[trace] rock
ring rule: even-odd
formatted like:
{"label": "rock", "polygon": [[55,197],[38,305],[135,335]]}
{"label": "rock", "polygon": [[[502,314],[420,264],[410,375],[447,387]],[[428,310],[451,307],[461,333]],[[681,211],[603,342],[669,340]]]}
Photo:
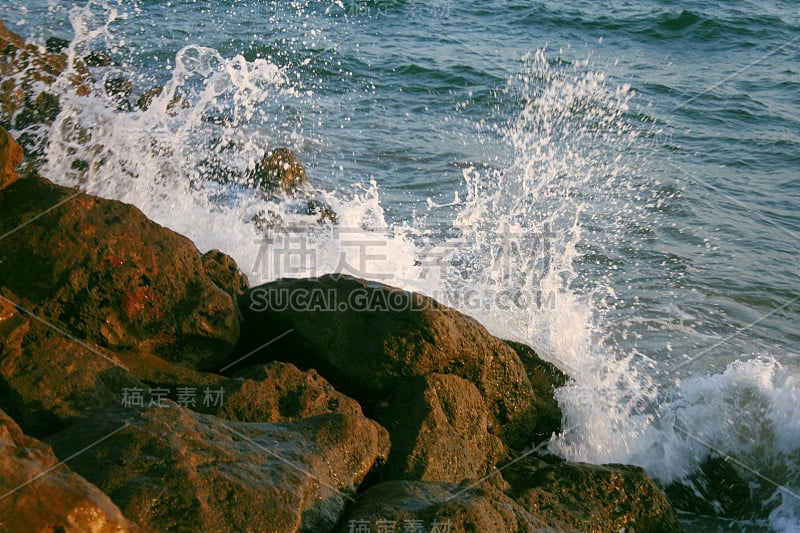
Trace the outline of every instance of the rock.
{"label": "rock", "polygon": [[258,162],[253,170],[248,172],[246,180],[249,185],[271,194],[280,191],[290,196],[294,195],[299,189],[307,183],[307,176],[305,168],[297,155],[289,149],[280,147],[270,151]]}
{"label": "rock", "polygon": [[113,354],[89,343],[75,341],[36,320],[30,319],[8,302],[17,299],[0,288],[0,352],[0,407],[15,419],[28,434],[38,437],[46,436],[86,417],[96,410],[118,405],[124,388],[145,387],[122,366],[123,362]]}
{"label": "rock", "polygon": [[139,532],[141,528],[127,520],[109,498],[96,487],[63,465],[55,467],[59,461],[48,446],[23,434],[18,425],[4,412],[0,411],[0,528],[5,531],[24,532],[53,531],[81,533],[87,531],[102,533]]}
{"label": "rock", "polygon": [[770,499],[771,486],[765,494],[756,493],[750,483],[739,474],[730,462],[721,457],[712,457],[703,462],[699,470],[684,480],[673,482],[664,490],[676,508],[696,515],[707,516],[717,516],[742,519],[753,519],[764,515],[765,502]]}
{"label": "rock", "polygon": [[239,382],[240,388],[228,396],[222,408],[214,412],[216,416],[229,420],[253,422],[291,422],[323,414],[334,413],[363,416],[361,408],[357,402],[335,390],[326,380],[313,370],[303,372],[293,365],[276,361],[263,365],[247,368],[236,375],[247,379]]}
{"label": "rock", "polygon": [[171,400],[198,412],[209,413],[223,419],[250,422],[279,422],[294,421],[322,414],[336,413],[363,416],[358,402],[340,393],[314,371],[304,372],[287,363],[273,362],[266,365],[246,368],[234,379],[184,368],[142,351],[110,352],[86,341],[76,342],[35,320],[31,320],[4,299],[0,299],[0,407],[16,419],[28,434],[41,438],[62,430],[71,425],[92,418],[99,411],[121,405],[125,400],[132,409],[137,407],[131,395],[138,391],[143,406],[160,405],[162,401]]}
{"label": "rock", "polygon": [[[164,89],[164,86],[155,86],[140,95],[136,102],[135,107],[141,111],[145,111],[149,109],[155,99],[161,95]],[[175,116],[180,109],[189,109],[191,106],[191,102],[177,92],[167,104],[165,110],[169,116]]]}
{"label": "rock", "polygon": [[[0,234],[15,231],[4,238],[0,254],[0,285],[18,296],[20,305],[49,322],[60,325],[77,337],[114,350],[135,349],[150,352],[193,368],[220,368],[237,340],[239,331],[237,312],[231,297],[218,287],[205,272],[199,252],[190,240],[150,221],[136,208],[121,202],[77,194],[75,190],[55,185],[38,176],[16,182],[0,192]],[[20,226],[38,217],[34,222]]]}
{"label": "rock", "polygon": [[150,89],[144,93],[140,96],[136,103],[136,107],[142,111],[146,111],[150,106],[153,100],[159,96],[163,91],[163,86],[157,86]]}
{"label": "rock", "polygon": [[115,63],[109,54],[105,52],[99,51],[95,51],[86,55],[83,59],[87,66],[94,67],[104,67],[111,66],[115,65]]}
{"label": "rock", "polygon": [[342,520],[337,531],[343,533],[367,531],[377,533],[391,531],[460,532],[522,532],[575,531],[561,524],[549,523],[529,513],[501,492],[495,489],[445,483],[410,481],[389,481],[373,486],[357,497],[357,501]]}
{"label": "rock", "polygon": [[45,47],[48,52],[56,54],[61,53],[65,49],[69,47],[70,41],[54,36],[50,36],[46,41]]}
{"label": "rock", "polygon": [[[27,44],[20,36],[10,31],[0,21],[0,80],[0,124],[7,128],[14,127],[21,129],[35,122],[47,122],[57,115],[59,106],[57,97],[48,91],[48,86],[54,83],[67,67],[67,57],[63,54],[49,52],[31,44]],[[90,75],[82,61],[77,61],[69,79],[78,96],[87,96],[91,90]]]}
{"label": "rock", "polygon": [[307,201],[307,209],[309,215],[319,215],[318,221],[321,223],[327,221],[328,221],[334,224],[338,224],[338,216],[331,206],[318,200],[311,199]]}
{"label": "rock", "polygon": [[282,227],[284,224],[283,218],[272,210],[265,210],[261,209],[250,220],[258,231],[258,232],[262,234],[274,229]]}
{"label": "rock", "polygon": [[502,442],[488,431],[489,413],[481,394],[471,382],[453,375],[432,373],[412,380],[398,389],[387,402],[383,402],[375,408],[374,418],[390,431],[392,450],[385,469],[384,479],[399,479],[459,482],[465,479],[479,479],[494,471],[494,464],[505,454]]}
{"label": "rock", "polygon": [[[20,49],[25,48],[26,44],[23,38],[9,30],[0,19],[0,42],[2,42],[3,48],[6,49],[10,46],[16,49]],[[11,52],[8,50],[4,50],[4,55]]]}
{"label": "rock", "polygon": [[223,290],[236,302],[244,293],[249,287],[249,281],[247,277],[239,268],[235,261],[229,256],[218,250],[212,250],[202,255],[202,263],[204,272],[219,288]]}
{"label": "rock", "polygon": [[[432,373],[453,374],[472,382],[484,398],[489,410],[490,432],[512,447],[522,449],[530,443],[536,423],[536,413],[531,385],[517,354],[507,344],[492,336],[477,321],[424,296],[348,276],[328,275],[314,279],[283,279],[254,288],[245,294],[240,304],[244,317],[241,341],[236,353],[244,354],[264,346],[253,358],[276,359],[293,362],[301,368],[315,368],[339,390],[359,401],[369,416],[371,407],[383,400],[409,379]],[[290,330],[294,331],[272,344],[264,345]]]}
{"label": "rock", "polygon": [[118,110],[131,111],[131,106],[129,100],[133,86],[132,82],[126,78],[122,77],[104,79],[104,89],[108,98]]}
{"label": "rock", "polygon": [[259,424],[221,421],[212,416],[199,414],[173,405],[169,407],[129,411],[108,411],[48,439],[59,457],[66,457],[116,430],[115,434],[71,460],[71,467],[104,490],[129,518],[151,530],[214,531],[247,530],[283,532],[331,530],[338,521],[347,500],[372,467],[388,453],[388,440],[385,430],[367,418],[336,413],[285,424]]}
{"label": "rock", "polygon": [[569,378],[554,365],[540,359],[533,349],[522,343],[511,341],[504,341],[514,349],[522,362],[533,387],[534,395],[534,404],[537,413],[536,424],[534,430],[535,441],[541,441],[549,439],[552,434],[560,432],[562,427],[562,413],[554,395],[555,389],[562,387],[568,382]]}
{"label": "rock", "polygon": [[18,179],[17,168],[21,163],[24,157],[23,150],[13,137],[0,125],[0,189],[5,188]]}
{"label": "rock", "polygon": [[22,130],[36,124],[48,124],[53,122],[60,112],[60,101],[59,97],[47,92],[42,91],[33,99],[27,99],[23,107],[16,116],[15,125],[15,129]]}
{"label": "rock", "polygon": [[675,513],[666,497],[642,468],[623,465],[595,465],[565,462],[557,458],[550,458],[550,463],[529,455],[503,470],[502,475],[512,486],[510,493],[514,500],[529,512],[542,518],[551,523],[562,523],[581,531],[597,531],[682,532]]}

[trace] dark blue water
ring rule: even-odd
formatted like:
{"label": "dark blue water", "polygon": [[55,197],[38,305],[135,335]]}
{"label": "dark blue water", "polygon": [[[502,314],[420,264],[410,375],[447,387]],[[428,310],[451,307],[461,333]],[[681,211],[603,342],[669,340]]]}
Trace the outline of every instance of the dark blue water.
{"label": "dark blue water", "polygon": [[[254,268],[255,238],[247,215],[256,208],[237,183],[219,186],[196,165],[211,153],[223,153],[231,167],[244,169],[265,146],[289,145],[306,161],[314,186],[342,212],[344,222],[384,239],[382,267],[361,274],[442,296],[476,287],[493,295],[508,289],[540,290],[551,305],[507,309],[490,303],[449,302],[484,321],[495,334],[526,340],[576,378],[560,395],[566,425],[579,428],[553,441],[552,450],[579,461],[639,463],[664,484],[692,473],[702,459],[726,454],[764,497],[763,510],[743,523],[684,516],[689,529],[800,530],[800,412],[798,392],[800,357],[800,8],[794,2],[648,2],[394,1],[350,2],[163,1],[63,3],[0,1],[7,26],[40,44],[51,35],[72,38],[74,51],[108,50],[118,65],[96,71],[97,78],[123,76],[134,82],[134,97],[157,84],[176,90],[199,112],[179,111],[175,117],[112,109],[101,91],[64,112],[75,119],[105,125],[107,174],[64,177],[64,131],[51,138],[51,178],[135,203],[157,220],[189,235],[202,248],[219,247],[235,257],[256,283],[277,276]],[[546,228],[550,241],[508,272],[499,267],[502,229],[527,237]],[[444,246],[447,265],[433,282],[408,266],[425,253],[427,242]],[[127,157],[141,137],[159,139],[162,150]],[[334,245],[318,258],[325,266],[343,250]],[[538,265],[538,277],[519,265]],[[184,189],[190,180],[208,187]]]}

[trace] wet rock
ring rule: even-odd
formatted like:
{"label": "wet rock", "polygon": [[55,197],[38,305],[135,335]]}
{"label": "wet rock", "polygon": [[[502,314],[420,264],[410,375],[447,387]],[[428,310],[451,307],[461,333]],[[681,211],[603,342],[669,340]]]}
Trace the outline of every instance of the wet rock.
{"label": "wet rock", "polygon": [[23,38],[8,29],[0,19],[0,42],[2,42],[4,53],[7,54],[13,50],[8,50],[9,46],[15,49],[20,49],[25,48],[26,44]]}
{"label": "wet rock", "polygon": [[375,463],[385,457],[388,450],[388,439],[384,429],[366,418],[342,414],[329,414],[287,424],[263,424],[228,422],[173,406],[132,412],[109,411],[48,439],[59,457],[66,457],[114,431],[118,432],[70,461],[71,467],[107,493],[127,517],[152,530],[213,531],[248,530],[283,532],[331,530],[338,520],[348,499]]}
{"label": "wet rock", "polygon": [[[116,201],[87,196],[37,177],[17,181],[0,192],[0,234],[15,231],[4,238],[0,254],[0,287],[5,287],[20,298],[19,305],[52,323],[58,324],[77,337],[116,350],[136,348],[196,368],[220,368],[238,339],[239,323],[233,301],[205,272],[199,252],[189,240],[150,221],[135,207]],[[22,225],[40,215],[34,222]]]}
{"label": "wet rock", "polygon": [[309,215],[318,215],[319,222],[323,222],[328,221],[334,224],[338,223],[338,216],[331,206],[318,200],[312,199],[307,201],[307,209]]}
{"label": "wet rock", "polygon": [[212,250],[202,255],[202,263],[205,274],[220,288],[230,295],[234,302],[249,288],[249,281],[247,277],[239,268],[235,261],[229,256],[218,250]]}
{"label": "wet rock", "polygon": [[722,457],[712,457],[703,462],[699,470],[686,479],[670,484],[665,490],[675,508],[697,515],[731,517],[742,519],[750,519],[764,513],[764,501],[770,498],[771,486],[766,494],[756,494],[752,487],[736,470],[733,465]]}
{"label": "wet rock", "polygon": [[285,279],[253,288],[245,294],[240,304],[244,317],[242,337],[237,353],[249,353],[288,331],[292,332],[258,352],[259,357],[293,362],[301,368],[315,368],[339,390],[359,401],[369,414],[371,407],[383,400],[409,379],[432,373],[453,374],[472,382],[484,398],[489,410],[490,431],[512,447],[523,448],[530,443],[537,420],[532,387],[518,356],[507,344],[492,336],[476,321],[427,297],[348,276],[328,275],[320,278],[300,280]]}
{"label": "wet rock", "polygon": [[133,86],[132,82],[126,78],[122,77],[104,79],[104,89],[108,98],[117,109],[125,111],[131,111],[131,106],[129,100]]}
{"label": "wet rock", "polygon": [[17,169],[21,163],[24,157],[23,150],[13,137],[0,125],[0,189],[7,187],[18,179]]}
{"label": "wet rock", "polygon": [[417,378],[402,386],[385,402],[381,402],[375,409],[375,419],[390,431],[392,443],[392,449],[384,474],[384,479],[400,479],[459,482],[465,479],[476,479],[484,477],[494,471],[494,464],[505,454],[502,442],[488,431],[489,412],[479,391],[471,382],[457,376],[433,373]]}
{"label": "wet rock", "polygon": [[462,532],[522,532],[575,531],[561,524],[546,521],[526,511],[503,493],[493,488],[472,487],[468,484],[437,483],[413,481],[389,481],[374,486],[358,496],[356,502],[339,524],[338,532],[366,531],[377,533],[389,531]]}
{"label": "wet rock", "polygon": [[504,341],[514,349],[524,366],[534,391],[534,403],[537,414],[534,435],[536,441],[549,439],[552,434],[560,432],[562,427],[562,413],[554,395],[555,390],[563,386],[568,382],[569,378],[554,365],[540,359],[533,349],[522,343],[511,341]]}
{"label": "wet rock", "polygon": [[140,528],[125,518],[115,504],[96,487],[63,465],[56,467],[59,461],[47,445],[23,434],[18,425],[5,413],[0,410],[0,528],[5,531],[22,532],[56,531],[74,533],[89,531],[100,533],[140,532]]}
{"label": "wet rock", "polygon": [[504,469],[502,475],[512,485],[509,493],[515,501],[529,512],[553,523],[562,523],[579,531],[632,531],[677,532],[682,531],[674,511],[666,497],[644,470],[638,467],[622,465],[595,465],[565,462],[557,458],[549,458],[548,462],[529,455]]}
{"label": "wet rock", "polygon": [[87,66],[94,67],[102,67],[111,66],[115,65],[115,63],[108,53],[100,51],[94,51],[84,56],[84,61]]}
{"label": "wet rock", "polygon": [[246,176],[246,180],[249,185],[270,194],[281,192],[291,196],[298,192],[308,181],[305,167],[297,155],[290,149],[281,147],[273,149],[266,154]]}
{"label": "wet rock", "polygon": [[153,100],[159,96],[163,91],[163,86],[157,86],[150,89],[144,93],[140,96],[136,103],[136,107],[142,111],[146,111],[151,105]]}
{"label": "wet rock", "polygon": [[262,234],[274,229],[282,227],[284,224],[283,218],[272,210],[259,210],[250,220],[254,225],[258,232]]}
{"label": "wet rock", "polygon": [[[31,44],[26,44],[23,38],[9,30],[0,21],[0,100],[0,124],[7,128],[13,125],[19,129],[35,122],[48,122],[57,114],[58,99],[48,91],[47,86],[52,84],[62,73],[67,66],[67,57],[63,54],[50,52]],[[89,95],[91,86],[89,73],[82,61],[76,64],[69,80],[75,89],[77,95],[84,96]],[[16,116],[23,112],[22,118]],[[41,97],[42,93],[48,96]]]}
{"label": "wet rock", "polygon": [[25,104],[16,116],[14,125],[16,129],[21,130],[29,127],[35,124],[48,124],[54,121],[60,112],[60,101],[58,97],[48,92],[42,91],[34,99],[25,99]]}
{"label": "wet rock", "polygon": [[46,41],[45,47],[48,52],[56,54],[61,53],[65,49],[69,47],[70,41],[59,37],[51,36]]}

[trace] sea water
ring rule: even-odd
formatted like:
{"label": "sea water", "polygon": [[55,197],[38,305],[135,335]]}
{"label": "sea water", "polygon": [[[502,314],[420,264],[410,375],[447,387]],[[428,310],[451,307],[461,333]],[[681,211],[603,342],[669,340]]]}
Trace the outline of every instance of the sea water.
{"label": "sea water", "polygon": [[[527,342],[573,378],[556,395],[564,413],[563,432],[551,439],[549,450],[573,461],[632,463],[644,467],[662,486],[691,476],[708,457],[726,457],[762,502],[762,511],[744,521],[680,515],[688,530],[800,530],[800,327],[800,271],[800,10],[793,2],[557,2],[420,0],[328,1],[34,1],[0,2],[7,27],[40,45],[53,35],[70,40],[70,58],[104,50],[115,63],[91,69],[96,80],[92,96],[79,98],[65,76],[57,85],[63,111],[38,141],[46,160],[40,172],[54,181],[136,205],[153,219],[191,238],[201,251],[217,248],[233,256],[254,285],[275,279],[343,272],[425,293],[480,320],[495,336]],[[308,168],[311,195],[337,212],[337,225],[304,213],[304,202],[254,191],[244,177],[266,151],[279,145],[295,149]],[[133,83],[128,105],[105,86],[118,77]],[[145,111],[132,104],[155,85],[164,88]],[[253,221],[268,212],[281,226],[266,229]]]}

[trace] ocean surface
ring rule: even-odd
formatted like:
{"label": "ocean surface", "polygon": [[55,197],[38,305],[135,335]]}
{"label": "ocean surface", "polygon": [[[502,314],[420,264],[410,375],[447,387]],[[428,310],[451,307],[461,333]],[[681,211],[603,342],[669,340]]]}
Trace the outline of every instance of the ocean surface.
{"label": "ocean surface", "polygon": [[[64,107],[52,130],[32,131],[46,159],[42,174],[57,182],[134,204],[156,221],[190,237],[202,252],[217,247],[235,258],[254,285],[281,277],[343,272],[426,293],[481,320],[495,335],[527,342],[574,379],[556,394],[565,414],[563,434],[553,437],[549,450],[574,461],[631,463],[644,467],[662,486],[692,476],[708,458],[724,457],[746,481],[761,508],[745,517],[711,517],[683,512],[680,516],[688,531],[800,531],[800,6],[794,1],[684,1],[538,2],[515,0],[258,1],[162,0],[69,2],[0,0],[0,16],[9,28],[39,45],[54,35],[69,40],[73,58],[103,50],[114,64],[91,69],[97,81],[91,97],[78,97],[65,79],[58,89]],[[278,145],[293,148],[307,165],[312,196],[338,213],[336,226],[305,213],[305,201],[269,196],[253,189],[244,177],[266,151]],[[146,111],[135,107],[139,96],[158,85],[164,88]],[[130,96],[106,90],[117,77],[131,81]],[[281,228],[263,228],[258,216],[281,219]]]}

